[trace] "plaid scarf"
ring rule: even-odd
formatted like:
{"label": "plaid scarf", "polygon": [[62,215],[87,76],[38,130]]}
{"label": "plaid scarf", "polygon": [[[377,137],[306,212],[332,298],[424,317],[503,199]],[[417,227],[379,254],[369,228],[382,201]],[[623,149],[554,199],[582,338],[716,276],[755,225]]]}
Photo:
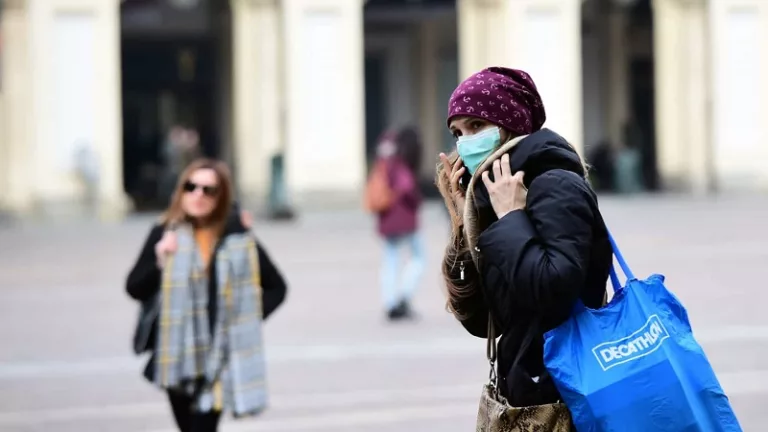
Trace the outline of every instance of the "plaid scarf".
{"label": "plaid scarf", "polygon": [[253,237],[247,234],[228,235],[214,254],[217,292],[217,307],[216,320],[211,333],[208,314],[209,292],[208,272],[202,262],[191,227],[182,225],[176,231],[178,249],[168,260],[162,274],[161,308],[157,341],[155,383],[162,388],[183,392],[194,397],[196,410],[203,412],[229,410],[237,417],[257,414],[266,407],[265,364],[262,341],[262,295],[256,245]]}

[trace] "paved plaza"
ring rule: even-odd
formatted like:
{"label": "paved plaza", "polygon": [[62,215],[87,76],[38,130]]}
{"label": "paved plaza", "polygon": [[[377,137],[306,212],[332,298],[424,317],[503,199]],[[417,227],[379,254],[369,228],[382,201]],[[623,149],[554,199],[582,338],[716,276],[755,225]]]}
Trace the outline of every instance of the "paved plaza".
{"label": "paved plaza", "polygon": [[[467,334],[444,309],[439,277],[439,261],[448,228],[444,213],[433,203],[424,210],[423,221],[430,266],[414,304],[420,320],[393,325],[386,322],[379,304],[378,268],[381,249],[370,218],[355,210],[304,213],[294,224],[257,221],[256,233],[289,280],[289,293],[285,304],[266,325],[269,384],[272,406],[261,418],[245,421],[225,420],[222,430],[263,432],[294,431],[378,432],[413,431],[467,432],[473,430],[478,400],[487,372],[484,342]],[[130,348],[137,307],[124,293],[124,279],[154,218],[137,215],[117,225],[75,221],[0,226],[0,431],[113,432],[174,432],[172,418],[164,394],[147,384],[140,375],[144,360],[133,356]],[[637,276],[658,272],[667,275],[667,284],[686,304],[698,339],[704,346],[747,432],[765,430],[768,422],[768,285],[768,197],[704,198],[643,196],[635,198],[604,197],[601,201],[605,217]]]}

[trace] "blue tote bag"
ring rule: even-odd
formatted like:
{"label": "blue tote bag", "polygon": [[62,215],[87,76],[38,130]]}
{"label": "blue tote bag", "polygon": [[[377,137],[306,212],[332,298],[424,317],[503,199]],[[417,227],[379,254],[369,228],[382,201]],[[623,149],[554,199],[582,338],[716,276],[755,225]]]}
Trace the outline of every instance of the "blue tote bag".
{"label": "blue tote bag", "polygon": [[544,335],[544,362],[572,416],[578,432],[653,432],[658,431],[681,432],[738,432],[742,430],[705,354],[693,336],[686,310],[675,296],[664,287],[664,276],[654,275],[643,281],[634,277],[612,237],[611,242],[616,259],[627,278],[626,286],[622,287],[615,270],[611,268],[611,279],[615,294],[611,302],[599,310],[589,309],[579,300],[570,319]]}

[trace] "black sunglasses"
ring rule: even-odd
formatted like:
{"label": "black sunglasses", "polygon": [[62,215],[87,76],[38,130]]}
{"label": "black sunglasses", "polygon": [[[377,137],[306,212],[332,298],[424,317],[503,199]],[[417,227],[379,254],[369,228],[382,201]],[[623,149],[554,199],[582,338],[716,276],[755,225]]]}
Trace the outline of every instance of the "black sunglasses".
{"label": "black sunglasses", "polygon": [[219,190],[217,186],[199,185],[190,181],[184,182],[183,189],[184,191],[189,193],[193,192],[197,189],[200,188],[205,195],[211,197],[215,197]]}

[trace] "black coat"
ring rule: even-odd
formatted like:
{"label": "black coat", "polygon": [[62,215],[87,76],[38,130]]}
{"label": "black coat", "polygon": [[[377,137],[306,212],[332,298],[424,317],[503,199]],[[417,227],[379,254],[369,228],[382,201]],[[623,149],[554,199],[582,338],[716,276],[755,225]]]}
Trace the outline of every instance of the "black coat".
{"label": "black coat", "polygon": [[[134,266],[128,275],[126,283],[126,290],[129,296],[138,301],[146,301],[159,291],[161,286],[161,273],[156,264],[155,244],[162,238],[165,228],[161,223],[152,227],[138,258]],[[270,258],[265,249],[256,241],[262,289],[263,320],[269,317],[285,299],[287,289],[285,280]],[[208,310],[211,329],[216,321],[217,305],[217,289],[215,259],[212,259],[209,268],[209,299]],[[241,223],[236,205],[231,213],[222,239],[229,235],[247,232]],[[151,380],[154,368],[154,354],[145,371],[145,376]],[[214,255],[222,243],[220,239],[215,248]],[[155,322],[153,333],[155,333],[157,322]]]}
{"label": "black coat", "polygon": [[[486,188],[481,181],[474,183],[475,204],[480,215],[480,234],[477,240],[483,284],[481,292],[466,300],[460,309],[471,314],[462,324],[473,335],[486,338],[489,306],[501,337],[498,343],[498,366],[501,390],[514,406],[556,402],[559,396],[543,365],[543,333],[559,325],[568,318],[577,298],[593,309],[601,307],[612,260],[612,252],[595,193],[584,178],[584,171],[578,155],[564,139],[550,130],[544,129],[527,137],[509,151],[511,172],[524,171],[528,192],[526,210],[510,212],[500,220],[495,217]],[[532,332],[533,339],[522,355],[519,366],[511,368],[527,332]],[[538,384],[530,377],[540,377]]]}

